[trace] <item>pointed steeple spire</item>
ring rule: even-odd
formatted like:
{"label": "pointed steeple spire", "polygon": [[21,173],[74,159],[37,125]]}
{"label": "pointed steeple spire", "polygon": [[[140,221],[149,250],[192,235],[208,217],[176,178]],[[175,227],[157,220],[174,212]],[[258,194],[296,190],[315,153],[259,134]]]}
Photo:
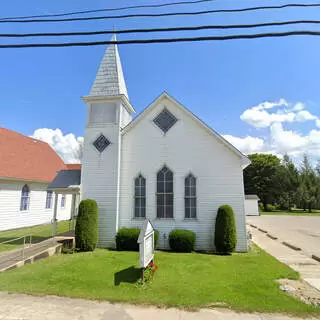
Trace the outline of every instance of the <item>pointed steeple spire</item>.
{"label": "pointed steeple spire", "polygon": [[[123,94],[129,99],[125,82],[121,63],[119,54],[118,49],[116,44],[112,44],[107,47],[95,79],[89,96],[114,96]],[[116,37],[115,33],[110,41],[116,41]]]}

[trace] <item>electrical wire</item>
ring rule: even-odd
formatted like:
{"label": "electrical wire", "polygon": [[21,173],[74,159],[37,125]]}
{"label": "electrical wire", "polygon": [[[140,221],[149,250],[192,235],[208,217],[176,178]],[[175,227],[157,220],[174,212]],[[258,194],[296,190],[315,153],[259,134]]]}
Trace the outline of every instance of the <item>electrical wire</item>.
{"label": "electrical wire", "polygon": [[147,14],[132,14],[122,15],[108,16],[86,17],[74,18],[52,19],[44,19],[8,20],[0,20],[0,23],[33,23],[56,22],[64,22],[79,21],[102,20],[114,19],[137,18],[149,18],[160,17],[177,16],[196,15],[200,15],[218,13],[226,13],[245,12],[262,10],[279,9],[287,8],[291,7],[320,7],[320,3],[304,4],[297,3],[295,4],[288,4],[276,6],[263,6],[246,8],[234,9],[220,9],[200,11],[188,12],[178,12]]}
{"label": "electrical wire", "polygon": [[188,31],[208,30],[217,29],[241,29],[261,27],[278,26],[290,25],[303,24],[320,24],[320,20],[295,20],[291,21],[287,21],[271,22],[252,24],[244,24],[222,25],[209,25],[193,26],[181,27],[159,28],[137,29],[114,30],[90,31],[74,32],[70,32],[56,33],[58,32],[50,33],[21,33],[17,34],[7,33],[0,33],[0,37],[46,37],[77,36],[99,35],[106,34],[121,34],[142,33],[165,32]]}
{"label": "electrical wire", "polygon": [[186,38],[175,38],[153,39],[124,40],[120,41],[107,41],[85,42],[54,43],[47,43],[25,44],[8,44],[0,45],[0,49],[15,48],[29,48],[52,47],[62,47],[89,46],[106,45],[115,44],[119,45],[130,44],[143,44],[164,43],[187,42],[214,41],[221,41],[241,39],[248,39],[267,38],[282,37],[302,35],[316,36],[320,36],[320,31],[287,31],[289,32],[275,33],[246,34],[219,36],[196,37]]}
{"label": "electrical wire", "polygon": [[142,5],[130,6],[114,8],[96,9],[94,10],[76,11],[64,13],[56,14],[36,15],[30,16],[6,17],[0,18],[0,20],[4,20],[25,19],[34,18],[55,17],[68,16],[75,15],[92,13],[103,12],[107,12],[118,11],[134,9],[145,8],[158,8],[171,6],[184,5],[192,5],[201,3],[217,1],[215,0],[199,0],[195,1],[188,1],[176,2],[160,4],[146,4]]}

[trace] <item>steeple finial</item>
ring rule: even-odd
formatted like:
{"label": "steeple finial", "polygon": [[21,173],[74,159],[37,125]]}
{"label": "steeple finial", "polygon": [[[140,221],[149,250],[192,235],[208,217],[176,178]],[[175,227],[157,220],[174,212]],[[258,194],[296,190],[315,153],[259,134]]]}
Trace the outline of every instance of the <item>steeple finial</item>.
{"label": "steeple finial", "polygon": [[[119,54],[118,49],[116,44],[112,44],[107,47],[103,58],[96,76],[95,80],[91,89],[90,96],[112,96],[124,94],[128,98],[127,90],[122,69],[122,67]],[[113,34],[111,41],[117,41],[116,34]]]}

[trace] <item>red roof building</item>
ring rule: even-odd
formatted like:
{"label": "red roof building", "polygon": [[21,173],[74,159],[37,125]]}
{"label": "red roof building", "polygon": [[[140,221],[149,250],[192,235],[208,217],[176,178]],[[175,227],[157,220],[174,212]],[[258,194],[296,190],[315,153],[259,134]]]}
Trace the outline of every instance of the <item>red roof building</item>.
{"label": "red roof building", "polygon": [[79,170],[82,166],[79,164],[65,164],[63,161],[53,149],[47,143],[34,138],[25,136],[16,132],[0,127],[0,178],[10,179],[18,179],[34,181],[51,182],[55,177],[59,170]]}

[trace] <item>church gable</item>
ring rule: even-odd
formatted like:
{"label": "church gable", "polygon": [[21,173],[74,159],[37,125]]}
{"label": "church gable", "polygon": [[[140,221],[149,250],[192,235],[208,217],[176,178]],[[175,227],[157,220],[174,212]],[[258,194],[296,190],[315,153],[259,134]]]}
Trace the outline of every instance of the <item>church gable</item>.
{"label": "church gable", "polygon": [[[164,93],[159,97],[122,130],[122,135],[130,134],[134,131],[138,131],[142,130],[147,133],[148,137],[153,138],[155,142],[160,137],[169,137],[174,135],[175,137],[174,141],[183,141],[185,137],[189,136],[191,129],[194,137],[193,141],[197,139],[201,140],[214,139],[227,153],[231,153],[232,159],[235,155],[239,159],[244,167],[250,163],[249,159],[238,150],[221,136],[207,125],[190,111],[169,95]],[[190,145],[191,149],[194,146]]]}

